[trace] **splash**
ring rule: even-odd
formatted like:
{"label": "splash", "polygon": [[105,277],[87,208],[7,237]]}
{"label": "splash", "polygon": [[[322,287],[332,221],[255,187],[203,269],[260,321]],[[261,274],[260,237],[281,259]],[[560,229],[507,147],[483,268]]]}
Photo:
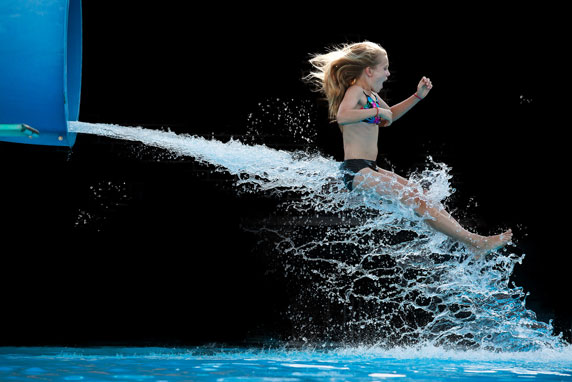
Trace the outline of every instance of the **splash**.
{"label": "splash", "polygon": [[[328,341],[346,345],[386,347],[419,345],[497,351],[533,351],[566,347],[562,337],[552,335],[552,325],[537,320],[535,313],[525,307],[526,294],[523,289],[508,282],[514,268],[525,257],[507,250],[492,253],[477,260],[461,245],[430,229],[421,217],[397,201],[366,192],[347,192],[340,178],[339,162],[321,155],[298,151],[291,152],[273,149],[263,145],[248,145],[232,139],[225,143],[212,139],[136,127],[70,122],[70,130],[137,142],[167,150],[174,156],[189,157],[235,176],[237,191],[268,195],[280,200],[276,213],[259,225],[244,228],[260,236],[260,245],[275,260],[275,266],[287,275],[299,294],[287,313],[295,332],[290,338],[294,342],[313,344]],[[412,174],[409,180],[418,186],[430,203],[443,204],[454,192],[449,167],[430,158],[424,171]]]}

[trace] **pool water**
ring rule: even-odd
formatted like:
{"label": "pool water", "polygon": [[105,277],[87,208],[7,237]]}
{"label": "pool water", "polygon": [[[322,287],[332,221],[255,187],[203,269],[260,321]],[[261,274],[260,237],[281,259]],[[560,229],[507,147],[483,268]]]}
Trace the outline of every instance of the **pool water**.
{"label": "pool water", "polygon": [[572,350],[569,348],[528,352],[497,353],[484,351],[448,351],[433,347],[410,349],[351,348],[294,350],[283,348],[274,349],[204,346],[189,348],[159,348],[155,347],[139,348],[103,347],[95,348],[19,347],[0,348],[0,381],[156,381],[326,381],[380,381],[385,380],[410,381],[434,381],[453,380],[468,381],[521,381],[525,379],[541,381],[572,381]]}

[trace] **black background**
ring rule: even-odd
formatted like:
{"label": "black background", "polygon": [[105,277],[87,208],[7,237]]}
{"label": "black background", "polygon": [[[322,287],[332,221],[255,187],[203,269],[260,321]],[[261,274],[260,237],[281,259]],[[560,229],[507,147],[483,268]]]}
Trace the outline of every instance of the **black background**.
{"label": "black background", "polygon": [[[483,4],[439,8],[412,6],[401,10],[372,2],[310,8],[309,4],[206,4],[119,2],[89,0],[83,2],[83,69],[80,120],[159,128],[221,139],[243,136],[249,115],[270,99],[312,99],[314,105],[316,137],[313,148],[341,162],[343,154],[339,129],[327,121],[325,103],[300,80],[309,69],[308,56],[333,44],[368,40],[378,42],[388,51],[391,76],[382,95],[391,106],[412,94],[423,75],[430,77],[435,87],[427,97],[398,122],[380,133],[380,164],[389,163],[403,176],[421,165],[428,155],[451,166],[456,193],[449,204],[462,222],[486,235],[510,227],[514,229],[519,251],[526,253],[524,263],[516,267],[513,280],[530,293],[526,303],[544,322],[554,318],[557,329],[570,331],[568,247],[568,162],[567,117],[569,96],[559,9],[515,8],[503,11]],[[73,150],[2,143],[2,239],[2,304],[4,320],[0,344],[193,344],[221,341],[254,341],[288,335],[289,325],[283,314],[293,295],[279,274],[266,275],[267,259],[253,251],[256,239],[241,231],[242,221],[270,212],[274,203],[263,198],[238,196],[232,189],[232,178],[185,158],[174,159],[142,145],[80,134]],[[285,147],[290,143],[281,132],[270,131],[271,147]]]}

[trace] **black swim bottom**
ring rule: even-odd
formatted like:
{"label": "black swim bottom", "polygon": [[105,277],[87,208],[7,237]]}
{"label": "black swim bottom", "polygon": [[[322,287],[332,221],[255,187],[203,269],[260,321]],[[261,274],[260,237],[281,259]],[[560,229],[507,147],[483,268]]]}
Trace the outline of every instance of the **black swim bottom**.
{"label": "black swim bottom", "polygon": [[365,168],[369,168],[375,171],[377,170],[376,162],[372,160],[358,159],[350,159],[345,161],[340,165],[340,169],[342,173],[344,183],[351,192],[353,189],[353,181],[356,174],[361,170]]}

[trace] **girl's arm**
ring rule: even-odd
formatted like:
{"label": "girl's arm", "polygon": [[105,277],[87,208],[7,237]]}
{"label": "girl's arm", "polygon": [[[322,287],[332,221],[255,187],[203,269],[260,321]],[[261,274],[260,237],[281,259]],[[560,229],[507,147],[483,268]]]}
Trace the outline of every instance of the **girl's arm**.
{"label": "girl's arm", "polygon": [[397,104],[390,107],[390,109],[393,114],[393,121],[395,121],[405,114],[408,111],[421,100],[414,95],[413,95],[411,96],[405,100]]}
{"label": "girl's arm", "polygon": [[429,78],[423,77],[419,83],[417,89],[416,93],[400,103],[390,107],[391,111],[393,115],[393,121],[395,121],[401,117],[422,99],[428,94],[432,87],[432,84]]}
{"label": "girl's arm", "polygon": [[391,122],[392,118],[392,114],[391,110],[381,108],[359,109],[355,107],[358,106],[361,95],[361,88],[356,86],[348,88],[338,110],[336,121],[341,125],[359,122],[370,117],[374,117],[377,113],[381,118]]}

